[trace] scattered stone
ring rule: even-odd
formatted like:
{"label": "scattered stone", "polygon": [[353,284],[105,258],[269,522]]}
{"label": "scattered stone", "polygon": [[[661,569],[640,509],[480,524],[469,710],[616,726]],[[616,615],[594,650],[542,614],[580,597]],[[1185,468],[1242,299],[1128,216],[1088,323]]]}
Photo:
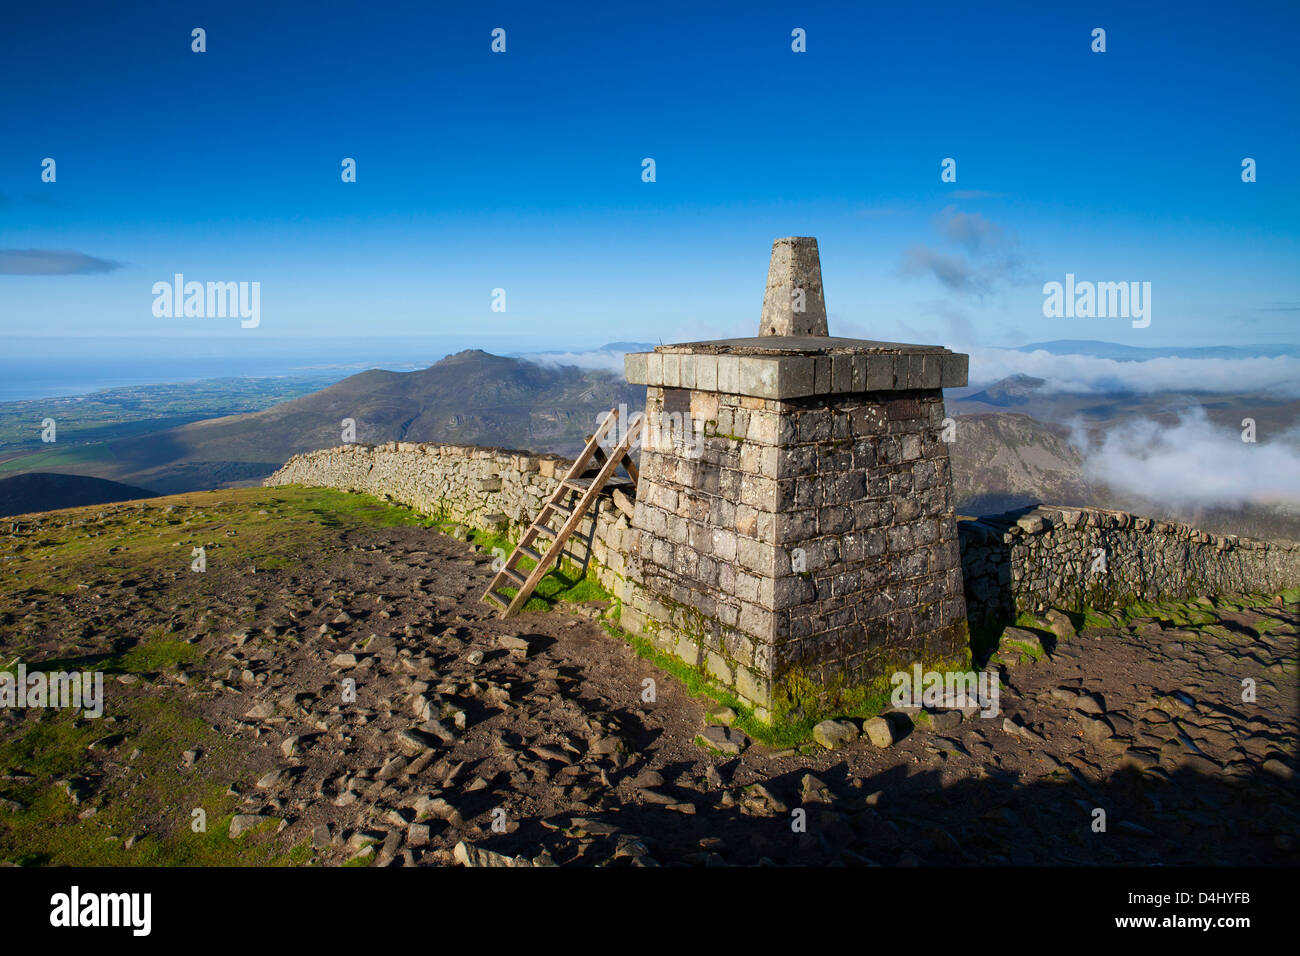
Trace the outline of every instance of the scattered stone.
{"label": "scattered stone", "polygon": [[957,728],[963,721],[963,712],[955,709],[930,713],[930,729],[936,732],[949,732]]}
{"label": "scattered stone", "polygon": [[734,709],[728,706],[719,706],[708,712],[707,717],[710,723],[716,724],[727,727],[731,727],[736,719],[737,715]]}
{"label": "scattered stone", "polygon": [[1002,724],[1003,730],[1009,734],[1030,741],[1043,742],[1044,738],[1028,728],[1008,718],[1004,718]]}
{"label": "scattered stone", "polygon": [[351,862],[364,861],[372,859],[375,855],[375,848],[373,844],[367,844],[348,861]]}
{"label": "scattered stone", "polygon": [[814,726],[813,731],[813,738],[821,746],[829,750],[839,749],[848,746],[857,740],[860,735],[859,729],[852,721],[844,720],[833,720],[827,719]]}
{"label": "scattered stone", "polygon": [[476,847],[461,840],[453,850],[454,859],[464,867],[528,867],[549,865],[543,861],[535,862],[521,855],[511,858],[497,852]]}
{"label": "scattered stone", "polygon": [[327,849],[332,843],[332,833],[329,824],[322,823],[314,827],[312,833],[312,842],[314,848],[321,849]]}
{"label": "scattered stone", "polygon": [[713,725],[705,728],[700,736],[708,747],[728,755],[738,755],[750,746],[751,741],[746,735],[737,730],[719,725]]}
{"label": "scattered stone", "polygon": [[1103,720],[1090,717],[1083,714],[1077,714],[1074,719],[1082,726],[1084,738],[1094,743],[1100,743],[1111,738],[1114,734],[1111,726]]}
{"label": "scattered stone", "polygon": [[648,803],[668,806],[679,803],[678,798],[647,787],[648,788],[641,788],[639,792],[642,799]]}
{"label": "scattered stone", "polygon": [[[199,650],[182,685],[169,665],[118,686],[124,699],[64,781],[32,776],[13,763],[0,769],[0,796],[25,798],[37,785],[70,796],[82,821],[126,796],[142,770],[140,749],[120,742],[152,730],[131,707],[135,700],[193,703],[206,725],[199,740],[176,736],[147,750],[162,775],[191,780],[200,761],[229,791],[241,820],[231,827],[232,851],[253,826],[280,852],[306,844],[317,864],[432,865],[546,865],[550,855],[577,866],[679,864],[874,865],[874,860],[919,864],[1237,862],[1250,853],[1271,864],[1296,846],[1284,791],[1294,779],[1294,713],[1278,703],[1295,699],[1295,616],[1288,610],[1266,618],[1254,600],[1153,604],[1146,626],[1130,627],[1131,615],[1115,608],[1109,623],[1066,640],[1068,617],[1048,607],[1050,592],[1023,606],[1052,657],[998,688],[1012,727],[946,710],[905,712],[928,731],[913,741],[905,714],[885,711],[891,749],[828,753],[818,734],[798,749],[720,757],[729,741],[741,749],[735,710],[710,703],[705,725],[684,724],[679,716],[630,706],[625,691],[647,666],[617,642],[607,655],[583,654],[604,636],[586,622],[561,614],[531,616],[520,645],[499,638],[494,609],[477,601],[490,577],[490,560],[420,527],[345,532],[341,562],[327,546],[317,567],[304,551],[301,572],[236,576],[198,601],[179,584],[93,580],[58,606],[34,575],[20,574],[16,601],[0,605],[0,629],[48,660],[112,652],[109,609],[120,601],[143,621],[153,616]],[[1120,844],[1063,830],[1053,815],[1021,803],[1024,793],[1052,787],[1093,807],[1106,805],[1112,781],[1135,788],[1125,816],[1161,821],[1160,833],[1111,822]],[[344,703],[326,675],[341,650],[354,657],[360,698]],[[1257,680],[1260,701],[1240,710],[1222,692],[1224,674]],[[548,488],[529,478],[514,501],[486,503],[518,520]],[[514,840],[538,833],[537,843],[501,845],[489,831],[491,809],[508,806]],[[808,832],[790,839],[788,809],[763,784],[808,811]],[[137,828],[104,835],[119,848],[149,845],[152,834]],[[11,740],[33,717],[0,708],[0,735]],[[470,458],[463,478],[467,488],[495,462]],[[26,810],[17,800],[3,799],[0,822]],[[1199,775],[1196,787],[1169,784],[1185,768]],[[713,750],[680,749],[703,726],[699,741]],[[989,549],[990,581],[1006,570]],[[1032,550],[1056,544],[1011,535]],[[1141,777],[1115,774],[1117,764],[1141,768]],[[1050,530],[1080,527],[1052,516]],[[80,634],[64,626],[81,615]],[[56,632],[74,635],[56,649]]]}
{"label": "scattered stone", "polygon": [[346,845],[348,849],[354,852],[383,841],[387,835],[384,831],[368,830],[359,830],[352,833],[348,839]]}
{"label": "scattered stone", "polygon": [[863,723],[862,733],[876,748],[885,749],[893,745],[896,741],[893,724],[883,717],[877,716],[870,719]]}
{"label": "scattered stone", "polygon": [[273,790],[277,788],[284,782],[285,774],[282,770],[276,769],[265,774],[257,780],[255,785],[258,789]]}
{"label": "scattered stone", "polygon": [[659,787],[664,785],[665,781],[661,774],[653,770],[647,769],[640,772],[631,782],[631,786],[638,789]]}
{"label": "scattered stone", "polygon": [[458,810],[442,797],[427,800],[424,804],[415,806],[417,813],[417,820],[430,816],[434,816],[457,828],[462,828],[465,822]]}
{"label": "scattered stone", "polygon": [[1054,608],[1048,610],[1045,615],[1046,622],[1059,641],[1067,641],[1075,638],[1077,633],[1072,621],[1065,613]]}
{"label": "scattered stone", "polygon": [[782,815],[789,812],[787,805],[778,799],[762,784],[756,783],[750,785],[744,789],[744,802],[747,807],[765,815]]}
{"label": "scattered stone", "polygon": [[1080,692],[1073,701],[1074,708],[1084,714],[1096,715],[1105,714],[1104,700],[1098,695],[1086,692]]}
{"label": "scattered stone", "polygon": [[1266,772],[1285,780],[1289,781],[1295,779],[1295,773],[1294,769],[1276,758],[1269,758],[1262,763],[1262,769]]}
{"label": "scattered stone", "polygon": [[397,733],[395,740],[396,746],[407,753],[413,755],[419,755],[437,745],[433,737],[422,730],[413,728]]}
{"label": "scattered stone", "polygon": [[526,640],[517,636],[502,635],[497,638],[497,645],[509,651],[513,657],[522,659],[526,657],[530,648],[530,643]]}
{"label": "scattered stone", "polygon": [[812,803],[818,803],[829,804],[833,802],[833,797],[827,784],[812,774],[805,774],[801,781],[801,803],[805,804]]}

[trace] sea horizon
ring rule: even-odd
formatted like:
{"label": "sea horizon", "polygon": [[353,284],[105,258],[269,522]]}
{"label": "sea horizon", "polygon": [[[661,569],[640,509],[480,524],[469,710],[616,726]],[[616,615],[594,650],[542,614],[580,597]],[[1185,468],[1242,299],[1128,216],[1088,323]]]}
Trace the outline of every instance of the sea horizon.
{"label": "sea horizon", "polygon": [[456,352],[480,347],[489,352],[512,345],[543,345],[545,340],[480,338],[416,337],[369,339],[346,337],[260,339],[241,343],[236,337],[192,338],[55,337],[0,337],[0,403],[82,396],[109,389],[188,383],[220,379],[288,378],[336,381],[366,370],[410,371],[425,368]]}

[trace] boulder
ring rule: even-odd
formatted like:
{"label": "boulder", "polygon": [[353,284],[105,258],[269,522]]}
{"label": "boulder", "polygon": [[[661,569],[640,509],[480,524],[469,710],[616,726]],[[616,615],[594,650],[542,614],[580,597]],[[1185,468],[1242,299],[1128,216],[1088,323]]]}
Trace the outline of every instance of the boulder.
{"label": "boulder", "polygon": [[894,745],[896,739],[893,725],[883,717],[874,717],[864,723],[862,730],[863,734],[877,748],[884,749]]}
{"label": "boulder", "polygon": [[827,719],[817,724],[812,731],[814,740],[823,747],[829,750],[839,749],[848,746],[857,740],[860,735],[858,728],[853,722],[846,720],[831,720]]}

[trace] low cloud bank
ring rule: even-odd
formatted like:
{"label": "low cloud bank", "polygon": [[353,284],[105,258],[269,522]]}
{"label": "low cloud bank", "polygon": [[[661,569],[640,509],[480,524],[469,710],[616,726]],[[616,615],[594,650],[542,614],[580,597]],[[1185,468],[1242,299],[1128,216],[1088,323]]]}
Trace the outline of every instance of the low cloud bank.
{"label": "low cloud bank", "polygon": [[[1044,379],[1042,393],[1091,394],[1139,393],[1144,394],[1170,391],[1227,394],[1239,392],[1269,392],[1280,398],[1300,398],[1300,358],[1288,356],[1229,359],[1194,359],[1169,357],[1138,361],[1124,361],[1080,355],[1055,355],[1045,351],[1023,352],[1017,350],[973,347],[966,350],[971,355],[969,377],[971,386],[984,387],[1018,373]],[[586,369],[601,369],[622,374],[624,351],[599,349],[586,351],[529,353],[518,357],[545,366],[574,366]]]}
{"label": "low cloud bank", "polygon": [[624,371],[624,351],[601,349],[581,352],[555,352],[522,354],[517,357],[539,365],[550,367],[573,366],[584,369],[597,369],[615,372],[621,375]]}
{"label": "low cloud bank", "polygon": [[1273,438],[1252,443],[1242,441],[1242,430],[1214,425],[1199,406],[1186,409],[1175,426],[1142,419],[1113,427],[1096,443],[1089,442],[1081,428],[1076,427],[1071,440],[1082,452],[1084,476],[1091,482],[1102,482],[1115,489],[1177,508],[1239,508],[1246,505],[1279,506],[1289,510],[1300,510],[1300,427]]}
{"label": "low cloud bank", "polygon": [[1288,356],[1229,359],[1199,359],[1164,357],[1141,361],[1124,361],[1080,355],[1057,355],[1045,351],[1021,352],[1013,349],[970,348],[970,384],[981,388],[1011,375],[1022,374],[1045,379],[1040,391],[1073,394],[1153,393],[1167,391],[1192,391],[1220,394],[1240,392],[1269,392],[1280,398],[1300,398],[1300,359]]}

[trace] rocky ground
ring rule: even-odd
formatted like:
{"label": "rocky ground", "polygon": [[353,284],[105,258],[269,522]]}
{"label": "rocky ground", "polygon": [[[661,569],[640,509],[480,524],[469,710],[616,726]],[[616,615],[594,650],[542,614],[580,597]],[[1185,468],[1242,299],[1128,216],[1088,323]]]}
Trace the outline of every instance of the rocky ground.
{"label": "rocky ground", "polygon": [[[281,488],[216,492],[6,521],[0,532],[0,667],[106,670],[105,713],[98,721],[55,710],[0,711],[0,859],[29,863],[310,863],[364,865],[577,865],[1295,864],[1300,818],[1295,789],[1299,607],[1280,601],[1219,602],[1092,622],[1078,634],[1063,616],[1003,636],[999,713],[897,711],[858,736],[860,720],[821,728],[843,744],[776,750],[724,726],[731,716],[637,655],[580,604],[502,621],[478,599],[491,578],[491,556],[364,496]],[[192,548],[205,548],[206,571],[190,571]]]}

